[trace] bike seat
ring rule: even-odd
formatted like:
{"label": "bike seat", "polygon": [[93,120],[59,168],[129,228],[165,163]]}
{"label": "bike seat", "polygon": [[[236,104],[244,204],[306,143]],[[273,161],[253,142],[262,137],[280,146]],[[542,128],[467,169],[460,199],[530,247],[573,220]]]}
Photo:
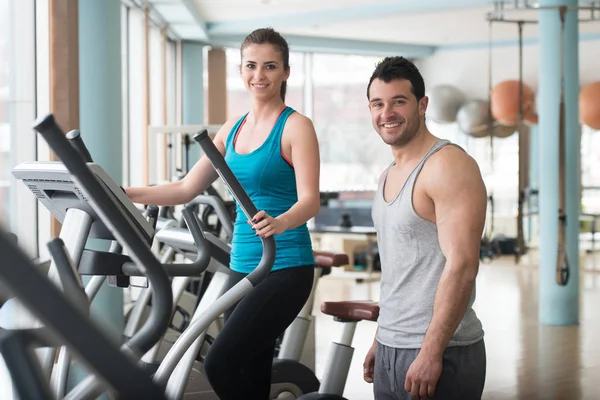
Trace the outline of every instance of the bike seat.
{"label": "bike seat", "polygon": [[347,254],[342,252],[332,252],[328,251],[314,250],[313,253],[315,260],[315,265],[323,267],[337,267],[349,264],[349,259]]}
{"label": "bike seat", "polygon": [[321,306],[321,311],[325,314],[333,316],[342,320],[358,321],[362,320],[377,321],[379,314],[379,307],[378,302],[372,301],[339,301],[335,302],[323,302]]}

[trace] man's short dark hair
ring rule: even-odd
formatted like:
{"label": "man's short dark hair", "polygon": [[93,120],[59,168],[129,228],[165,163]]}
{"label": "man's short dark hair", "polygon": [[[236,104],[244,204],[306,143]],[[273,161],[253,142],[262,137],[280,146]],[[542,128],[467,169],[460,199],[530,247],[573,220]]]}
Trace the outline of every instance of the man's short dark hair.
{"label": "man's short dark hair", "polygon": [[372,82],[376,78],[388,83],[393,80],[398,79],[400,80],[405,79],[411,82],[412,87],[411,89],[417,100],[418,101],[425,96],[425,86],[424,81],[417,67],[412,62],[405,58],[400,56],[396,56],[392,57],[387,57],[378,63],[369,81],[367,89],[367,97],[370,101],[370,95],[369,93]]}

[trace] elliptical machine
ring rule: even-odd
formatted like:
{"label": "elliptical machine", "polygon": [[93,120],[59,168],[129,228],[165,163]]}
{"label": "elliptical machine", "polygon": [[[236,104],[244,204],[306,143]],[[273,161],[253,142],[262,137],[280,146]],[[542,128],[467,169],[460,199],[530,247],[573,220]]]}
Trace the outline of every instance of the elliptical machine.
{"label": "elliptical machine", "polygon": [[[150,279],[154,299],[162,299],[154,293],[160,289],[169,302],[154,302],[150,316],[143,326],[128,343],[127,352],[138,357],[158,342],[167,329],[172,309],[171,289],[169,285],[168,276],[190,276],[191,264],[182,264],[172,269],[171,265],[160,266],[149,248],[149,235],[143,236],[139,230],[140,224],[148,223],[143,218],[139,222],[134,215],[140,211],[136,209],[129,210],[130,201],[108,176],[100,180],[101,168],[85,163],[83,158],[69,143],[51,115],[38,121],[35,127],[62,161],[91,209],[100,219],[119,242],[127,249],[137,246],[146,249],[142,256],[134,252],[135,261],[142,261],[136,266],[130,262],[123,264],[120,270],[112,268],[109,275],[126,276],[143,276],[148,272],[145,267],[146,263],[155,263],[163,275],[156,284]],[[204,310],[199,311],[188,327],[169,350],[162,361],[154,368],[150,365],[143,366],[156,383],[165,390],[166,396],[170,399],[181,399],[180,389],[186,385],[191,373],[196,354],[191,347],[214,320],[256,286],[270,271],[275,255],[275,243],[273,237],[263,239],[263,257],[255,270],[230,290],[226,292]],[[249,218],[258,212],[205,131],[195,137],[228,188]],[[106,390],[97,376],[90,376],[75,387],[65,398],[71,399],[97,395]],[[131,243],[114,226],[122,226],[123,220],[129,224],[125,229],[134,236]],[[149,339],[139,345],[139,339],[132,344],[132,340],[140,336],[147,335],[149,330],[155,329]],[[165,318],[163,322],[155,325],[157,308]],[[117,202],[116,209],[106,206],[109,202]],[[143,398],[156,398],[151,396]]]}

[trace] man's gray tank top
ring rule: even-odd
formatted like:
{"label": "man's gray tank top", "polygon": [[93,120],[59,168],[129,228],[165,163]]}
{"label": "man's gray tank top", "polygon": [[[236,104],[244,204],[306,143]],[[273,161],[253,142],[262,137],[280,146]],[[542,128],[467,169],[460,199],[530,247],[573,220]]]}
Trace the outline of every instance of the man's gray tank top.
{"label": "man's gray tank top", "polygon": [[[378,328],[377,340],[386,346],[398,348],[420,348],[432,318],[435,297],[439,280],[445,266],[446,260],[439,245],[437,228],[435,224],[419,216],[414,209],[412,201],[414,184],[425,162],[436,152],[443,147],[452,143],[447,140],[438,140],[426,155],[412,171],[397,196],[389,202],[385,201],[383,189],[390,169],[394,163],[386,170],[377,191],[372,210],[372,216],[377,233],[381,270],[380,314],[378,320]],[[472,307],[475,297],[475,287],[471,295],[466,312],[455,333],[449,342],[449,346],[468,345],[481,340],[484,334],[481,323]]]}

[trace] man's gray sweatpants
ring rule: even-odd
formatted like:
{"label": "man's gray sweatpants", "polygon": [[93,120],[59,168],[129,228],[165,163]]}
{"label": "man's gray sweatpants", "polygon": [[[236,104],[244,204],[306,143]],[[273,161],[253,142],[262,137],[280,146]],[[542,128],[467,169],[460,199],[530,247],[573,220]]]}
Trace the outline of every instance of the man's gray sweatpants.
{"label": "man's gray sweatpants", "polygon": [[[483,340],[470,345],[448,347],[443,354],[443,369],[437,384],[434,399],[453,400],[481,400],[486,374],[486,356],[485,345]],[[410,366],[417,356],[419,349],[401,349],[388,347],[378,342],[375,359],[374,376],[374,392],[375,400],[412,400],[411,394],[404,389],[406,374]]]}

